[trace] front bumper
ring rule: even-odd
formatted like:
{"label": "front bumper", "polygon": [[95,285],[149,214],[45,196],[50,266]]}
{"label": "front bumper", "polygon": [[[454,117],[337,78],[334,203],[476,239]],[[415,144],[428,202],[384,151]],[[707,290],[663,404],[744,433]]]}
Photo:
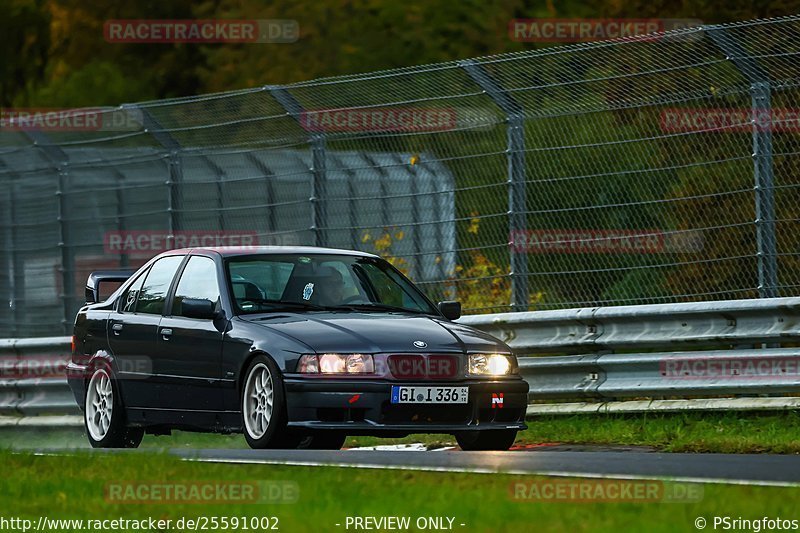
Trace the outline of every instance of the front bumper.
{"label": "front bumper", "polygon": [[[528,384],[523,380],[469,380],[457,382],[400,382],[360,380],[329,380],[300,378],[285,376],[284,381],[287,398],[288,426],[308,430],[338,430],[353,434],[373,434],[448,433],[464,431],[510,429],[527,429],[524,422],[527,405]],[[391,404],[390,398],[392,385],[429,387],[442,386],[468,386],[469,398],[467,404]]]}

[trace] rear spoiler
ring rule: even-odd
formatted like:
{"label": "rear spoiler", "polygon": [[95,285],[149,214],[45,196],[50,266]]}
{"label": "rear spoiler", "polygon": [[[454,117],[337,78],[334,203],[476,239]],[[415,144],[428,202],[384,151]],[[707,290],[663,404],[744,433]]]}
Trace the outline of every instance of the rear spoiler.
{"label": "rear spoiler", "polygon": [[100,284],[104,282],[116,282],[120,283],[126,281],[134,274],[134,270],[109,270],[105,271],[95,271],[90,274],[86,283],[85,294],[86,303],[95,303],[99,301],[100,295]]}

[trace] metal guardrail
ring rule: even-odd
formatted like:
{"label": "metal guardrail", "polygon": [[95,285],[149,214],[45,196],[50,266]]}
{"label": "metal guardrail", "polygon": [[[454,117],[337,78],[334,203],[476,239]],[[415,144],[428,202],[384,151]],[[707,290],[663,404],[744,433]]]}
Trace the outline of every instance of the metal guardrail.
{"label": "metal guardrail", "polygon": [[[565,353],[570,355],[520,357],[520,370],[530,385],[531,412],[551,413],[616,411],[627,412],[679,409],[764,409],[797,408],[800,402],[797,397],[767,398],[763,396],[800,394],[800,348],[778,347],[780,343],[800,343],[800,298],[766,299],[578,309],[465,316],[458,322],[479,328],[504,340],[520,355]],[[64,378],[28,378],[24,379],[0,379],[0,415],[79,414]],[[34,358],[66,363],[70,344],[69,336],[33,339],[0,340],[0,357],[8,376],[16,360],[20,365]],[[690,369],[715,363],[728,365],[728,372],[694,374]],[[761,365],[770,375],[756,376],[747,374],[747,365]],[[626,406],[611,407],[605,402],[636,398]],[[708,399],[723,395],[743,397],[732,400]],[[539,403],[553,400],[583,402],[567,404]],[[616,349],[636,353],[613,353]]]}
{"label": "metal guardrail", "polygon": [[[71,337],[50,337],[46,338],[16,339],[0,339],[0,363],[2,370],[0,377],[0,415],[78,414],[78,408],[64,378],[57,375],[65,373],[65,366],[68,361],[71,347]],[[32,372],[28,369],[32,363],[38,363],[38,372]],[[17,378],[13,376],[29,376],[40,373],[49,377],[27,377]]]}
{"label": "metal guardrail", "polygon": [[519,354],[550,353],[570,353],[619,349],[682,348],[688,346],[719,345],[745,345],[794,341],[800,341],[800,298],[780,298],[588,308],[465,316],[458,322],[479,328],[505,341]]}
{"label": "metal guardrail", "polygon": [[[775,298],[768,299],[591,308],[465,316],[460,322],[483,330],[504,340],[520,355],[563,353],[580,355],[520,357],[520,370],[531,386],[530,399],[534,402],[541,400],[613,400],[631,398],[705,397],[723,395],[752,396],[783,394],[800,394],[800,349],[777,347],[782,343],[800,343],[800,298]],[[796,399],[789,398],[782,406],[797,406]]]}

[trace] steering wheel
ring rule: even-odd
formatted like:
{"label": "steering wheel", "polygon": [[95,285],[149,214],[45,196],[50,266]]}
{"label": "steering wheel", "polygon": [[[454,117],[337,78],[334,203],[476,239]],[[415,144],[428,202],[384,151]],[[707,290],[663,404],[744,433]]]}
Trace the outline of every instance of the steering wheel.
{"label": "steering wheel", "polygon": [[362,300],[360,295],[354,295],[343,299],[341,303],[344,304],[351,303],[358,300]]}

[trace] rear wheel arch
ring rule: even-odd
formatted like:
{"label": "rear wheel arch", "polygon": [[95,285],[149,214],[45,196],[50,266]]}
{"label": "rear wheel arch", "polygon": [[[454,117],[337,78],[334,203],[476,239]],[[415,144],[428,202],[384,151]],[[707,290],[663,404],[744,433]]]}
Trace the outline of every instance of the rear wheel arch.
{"label": "rear wheel arch", "polygon": [[118,377],[117,366],[112,355],[105,350],[101,350],[94,354],[87,363],[86,372],[84,378],[84,390],[85,390],[94,372],[100,367],[105,367],[111,374],[112,378]]}

